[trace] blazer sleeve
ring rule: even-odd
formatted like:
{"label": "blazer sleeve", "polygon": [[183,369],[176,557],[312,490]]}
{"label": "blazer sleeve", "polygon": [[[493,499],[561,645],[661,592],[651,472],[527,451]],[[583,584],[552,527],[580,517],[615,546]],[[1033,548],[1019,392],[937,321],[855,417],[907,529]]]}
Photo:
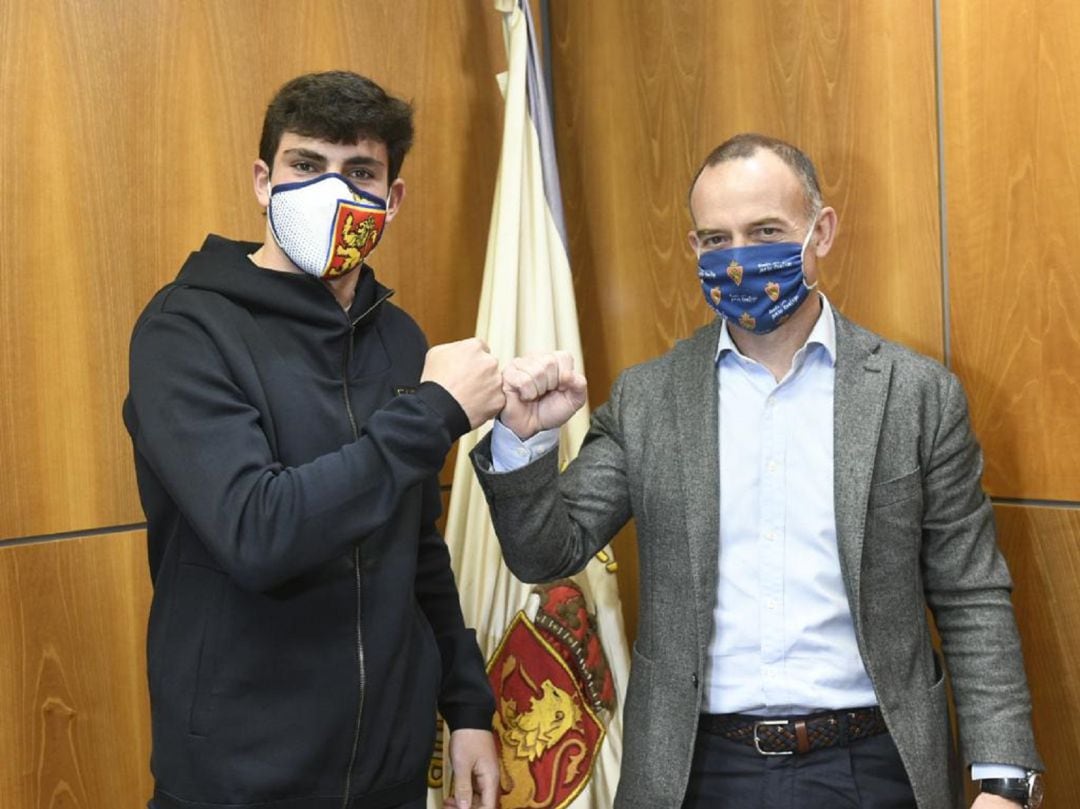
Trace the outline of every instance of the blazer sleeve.
{"label": "blazer sleeve", "polygon": [[560,475],[557,451],[551,451],[518,470],[502,473],[492,472],[489,433],[470,455],[490,508],[493,524],[507,563],[516,576],[527,582],[545,582],[580,572],[592,558],[632,516],[620,407],[625,375],[616,380],[610,399],[593,414],[591,424],[578,455]]}
{"label": "blazer sleeve", "polygon": [[952,680],[962,754],[967,764],[976,761],[1015,764],[1036,769],[1042,768],[1033,740],[1030,698],[1026,681],[1019,638],[1011,602],[1011,578],[997,545],[991,504],[981,486],[982,456],[970,426],[966,400],[958,379],[949,374],[925,475],[922,563],[925,595],[942,639],[942,648]]}

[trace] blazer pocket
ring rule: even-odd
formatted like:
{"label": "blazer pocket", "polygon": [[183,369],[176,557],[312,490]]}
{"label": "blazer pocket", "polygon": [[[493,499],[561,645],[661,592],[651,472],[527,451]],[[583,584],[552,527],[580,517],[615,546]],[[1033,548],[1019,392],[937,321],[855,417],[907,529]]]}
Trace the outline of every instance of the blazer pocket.
{"label": "blazer pocket", "polygon": [[656,696],[654,690],[654,665],[652,660],[641,653],[635,641],[631,651],[630,681],[623,710],[624,728],[629,733],[624,733],[623,762],[623,774],[634,774],[634,778],[644,778],[651,772],[651,763],[655,756],[657,745],[663,745],[663,739],[657,728],[657,718],[654,704]]}
{"label": "blazer pocket", "polygon": [[869,499],[869,509],[871,510],[884,507],[920,495],[922,490],[922,483],[921,468],[917,468],[911,472],[884,482],[874,485],[871,489]]}

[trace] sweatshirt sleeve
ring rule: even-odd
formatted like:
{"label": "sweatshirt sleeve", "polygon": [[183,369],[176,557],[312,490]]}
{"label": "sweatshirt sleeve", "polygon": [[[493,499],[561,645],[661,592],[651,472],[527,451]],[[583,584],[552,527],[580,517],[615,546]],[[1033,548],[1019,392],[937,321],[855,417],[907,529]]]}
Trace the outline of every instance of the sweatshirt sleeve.
{"label": "sweatshirt sleeve", "polygon": [[155,313],[140,323],[131,342],[130,393],[125,415],[138,454],[144,458],[168,494],[220,564],[241,587],[264,591],[343,553],[390,519],[405,492],[438,472],[451,445],[469,427],[467,417],[450,394],[434,383],[424,383],[415,393],[397,396],[368,418],[357,440],[304,464],[287,468],[275,460],[260,422],[260,412],[244,397],[212,340],[194,320],[178,314]]}
{"label": "sweatshirt sleeve", "polygon": [[491,729],[495,705],[484,662],[474,631],[465,625],[447,546],[434,525],[442,509],[437,480],[433,477],[424,488],[424,513],[419,546],[416,581],[416,593],[421,609],[432,626],[441,657],[442,675],[439,697],[439,709],[452,731],[461,728]]}

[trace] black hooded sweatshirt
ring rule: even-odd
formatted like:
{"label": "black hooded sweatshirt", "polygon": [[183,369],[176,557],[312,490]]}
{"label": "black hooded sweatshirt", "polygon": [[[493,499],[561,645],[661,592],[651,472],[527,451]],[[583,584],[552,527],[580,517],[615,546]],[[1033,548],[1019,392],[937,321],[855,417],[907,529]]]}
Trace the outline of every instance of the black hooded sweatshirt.
{"label": "black hooded sweatshirt", "polygon": [[494,704],[474,634],[465,627],[445,543],[434,527],[442,506],[437,476],[452,442],[469,429],[467,415],[444,388],[419,381],[427,347],[421,331],[365,266],[347,314],[324,285],[310,276],[260,270],[247,257],[257,246],[211,236],[146,308],[134,328],[124,420],[133,440],[139,490],[146,517],[153,592],[147,648],[153,739],[154,808],[379,809],[423,796],[438,708],[452,728],[490,728]]}

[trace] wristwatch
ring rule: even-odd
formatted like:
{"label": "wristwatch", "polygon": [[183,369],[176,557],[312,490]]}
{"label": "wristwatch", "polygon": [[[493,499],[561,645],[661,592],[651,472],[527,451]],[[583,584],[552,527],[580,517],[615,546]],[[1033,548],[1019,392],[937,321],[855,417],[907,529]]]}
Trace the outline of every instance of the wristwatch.
{"label": "wristwatch", "polygon": [[1004,778],[984,779],[980,781],[980,792],[996,795],[1016,802],[1026,809],[1038,809],[1042,805],[1044,792],[1042,774],[1029,769],[1024,778]]}

